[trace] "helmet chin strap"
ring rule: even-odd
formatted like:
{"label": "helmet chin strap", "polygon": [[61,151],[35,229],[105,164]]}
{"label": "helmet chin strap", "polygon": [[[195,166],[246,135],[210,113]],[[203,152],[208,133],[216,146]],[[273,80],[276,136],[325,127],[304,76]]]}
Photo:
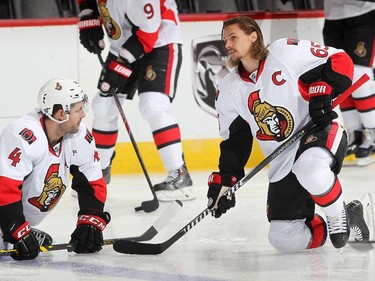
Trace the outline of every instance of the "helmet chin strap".
{"label": "helmet chin strap", "polygon": [[51,116],[52,115],[47,115],[48,118],[57,123],[60,124],[67,122],[69,119],[69,113],[64,113],[66,114],[66,118],[63,120],[58,120]]}

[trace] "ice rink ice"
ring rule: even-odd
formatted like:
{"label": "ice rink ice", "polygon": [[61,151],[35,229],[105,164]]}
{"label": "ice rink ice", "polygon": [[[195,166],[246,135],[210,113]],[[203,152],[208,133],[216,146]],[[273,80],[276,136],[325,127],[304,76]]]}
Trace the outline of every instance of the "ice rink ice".
{"label": "ice rink ice", "polygon": [[[0,281],[30,281],[34,280],[65,281],[113,280],[192,281],[243,281],[330,280],[375,280],[375,252],[370,244],[347,244],[342,253],[332,246],[328,238],[326,244],[321,248],[294,254],[279,254],[269,243],[267,237],[269,224],[266,218],[265,207],[268,181],[266,175],[267,171],[265,168],[236,192],[237,206],[219,219],[208,216],[194,227],[173,245],[160,255],[131,255],[116,253],[111,246],[104,246],[101,252],[93,254],[74,254],[63,250],[41,253],[35,261],[15,261],[9,257],[0,257]],[[138,207],[142,201],[152,200],[152,196],[145,177],[141,175],[112,176],[112,181],[108,188],[108,198],[106,209],[112,216],[112,221],[104,231],[104,239],[139,236],[150,227],[171,203],[162,202],[157,210],[151,213],[135,212],[133,207]],[[150,243],[160,243],[171,237],[206,208],[206,184],[209,171],[191,172],[194,183],[193,191],[197,196],[196,200],[184,203],[183,207],[172,220]],[[76,223],[77,199],[70,196],[70,189],[68,189],[54,211],[37,227],[47,232],[54,238],[54,243],[67,243]],[[340,175],[346,201],[360,198],[365,194],[370,192],[375,199],[375,164],[365,167],[344,167]],[[150,174],[151,180],[154,184],[164,179],[164,174]]]}

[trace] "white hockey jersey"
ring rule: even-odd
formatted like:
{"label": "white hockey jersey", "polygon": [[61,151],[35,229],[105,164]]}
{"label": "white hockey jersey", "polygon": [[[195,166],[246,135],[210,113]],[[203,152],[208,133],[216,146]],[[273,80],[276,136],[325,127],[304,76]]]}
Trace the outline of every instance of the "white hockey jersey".
{"label": "white hockey jersey", "polygon": [[[154,48],[164,46],[171,43],[178,43],[182,44],[182,36],[180,30],[180,24],[178,16],[177,6],[174,0],[97,0],[99,11],[103,20],[103,24],[108,36],[110,44],[110,52],[118,57],[120,48],[131,36],[135,35],[137,39],[141,44],[146,54]],[[133,51],[130,46],[126,46],[129,52],[133,54],[137,60],[138,58]]]}
{"label": "white hockey jersey", "polygon": [[39,224],[43,219],[56,205],[69,185],[69,165],[76,165],[86,177],[94,191],[95,197],[104,204],[106,197],[106,186],[101,172],[99,158],[95,146],[94,140],[91,134],[81,122],[79,133],[65,135],[59,144],[51,149],[43,126],[42,115],[36,110],[25,115],[9,125],[4,130],[0,138],[0,207],[22,200],[23,212],[27,221],[33,226]]}
{"label": "white hockey jersey", "polygon": [[365,14],[375,9],[375,3],[371,2],[355,0],[324,0],[324,8],[325,18],[329,20],[336,20],[354,17]]}
{"label": "white hockey jersey", "polygon": [[[240,115],[250,126],[252,134],[258,142],[265,157],[271,153],[294,133],[302,128],[310,120],[307,101],[304,97],[307,89],[302,87],[299,77],[307,71],[326,63],[330,56],[344,51],[317,45],[311,41],[303,40],[299,41],[291,38],[284,38],[276,41],[269,46],[269,53],[266,59],[261,62],[257,71],[251,74],[241,69],[241,65],[229,74],[219,83],[216,104],[216,108],[219,120],[220,134],[224,141],[230,138],[230,125]],[[270,163],[269,176],[271,182],[277,181],[285,177],[291,170],[299,144],[293,144]],[[341,65],[344,69],[347,66]]]}

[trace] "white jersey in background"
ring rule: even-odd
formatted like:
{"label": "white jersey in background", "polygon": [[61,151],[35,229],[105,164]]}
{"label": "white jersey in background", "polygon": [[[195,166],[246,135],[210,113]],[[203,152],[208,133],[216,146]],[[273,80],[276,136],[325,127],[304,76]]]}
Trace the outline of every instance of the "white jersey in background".
{"label": "white jersey in background", "polygon": [[358,16],[369,12],[375,9],[375,3],[371,2],[355,0],[324,0],[324,6],[325,18],[329,20],[335,20],[348,18]]}
{"label": "white jersey in background", "polygon": [[168,0],[164,1],[156,0],[118,0],[104,1],[98,0],[98,8],[103,20],[103,25],[107,33],[110,44],[110,52],[117,56],[119,51],[122,46],[135,55],[132,51],[132,47],[127,45],[123,45],[131,36],[135,35],[138,40],[142,45],[145,52],[148,53],[154,48],[160,47],[172,43],[177,43],[182,44],[182,38],[180,30],[180,24],[178,16],[177,7],[175,1]]}

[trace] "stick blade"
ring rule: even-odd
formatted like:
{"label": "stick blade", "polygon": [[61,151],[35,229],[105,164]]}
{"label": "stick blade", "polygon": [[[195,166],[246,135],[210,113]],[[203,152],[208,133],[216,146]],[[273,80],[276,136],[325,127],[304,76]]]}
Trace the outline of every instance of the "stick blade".
{"label": "stick blade", "polygon": [[154,200],[147,201],[143,201],[139,207],[135,207],[135,211],[138,212],[143,210],[144,212],[149,213],[150,213],[158,209],[159,206],[159,202],[157,198],[152,199]]}
{"label": "stick blade", "polygon": [[161,254],[163,251],[161,244],[157,244],[139,243],[133,241],[123,240],[122,239],[114,242],[113,247],[114,250],[119,253],[126,254],[148,255],[154,255]]}

